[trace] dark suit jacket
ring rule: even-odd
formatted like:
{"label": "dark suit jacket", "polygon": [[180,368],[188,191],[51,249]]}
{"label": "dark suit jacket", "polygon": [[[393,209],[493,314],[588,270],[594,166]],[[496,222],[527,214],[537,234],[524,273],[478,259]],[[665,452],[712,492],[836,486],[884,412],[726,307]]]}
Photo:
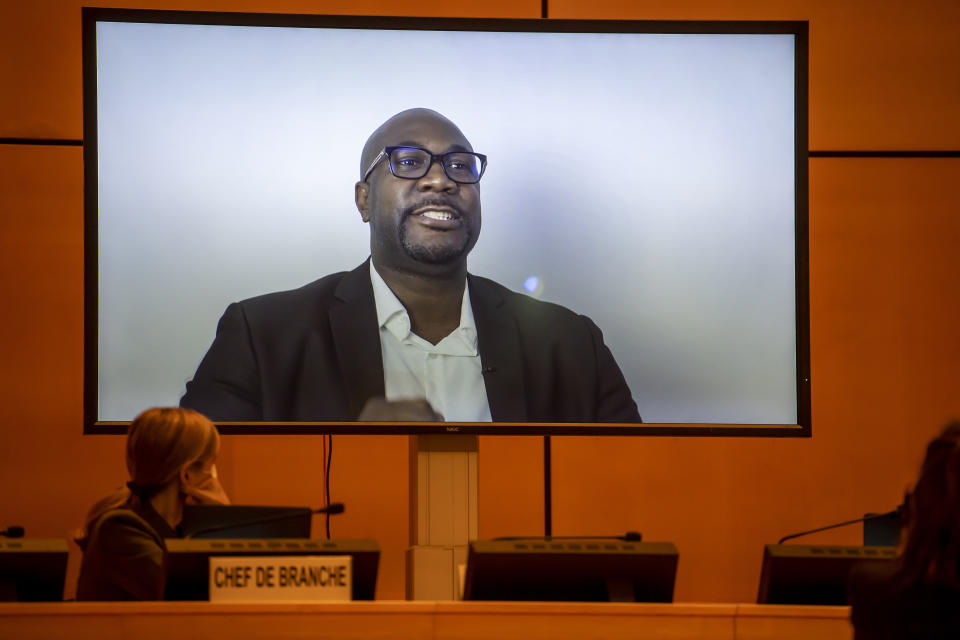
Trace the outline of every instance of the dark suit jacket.
{"label": "dark suit jacket", "polygon": [[107,512],[94,523],[86,542],[77,586],[77,600],[105,601],[160,600],[164,598],[166,567],[166,553],[165,538],[177,537],[176,533],[162,517],[148,505],[140,509],[115,509]]}
{"label": "dark suit jacket", "polygon": [[[384,378],[378,324],[368,261],[352,271],[330,275],[296,290],[269,294],[229,305],[219,323],[216,336],[181,401],[181,406],[193,408],[218,421],[354,421],[369,398],[384,395]],[[621,372],[593,321],[559,306],[512,292],[491,280],[470,275],[468,279],[487,396],[494,422],[528,421],[533,422],[586,421],[636,422],[641,419]]]}

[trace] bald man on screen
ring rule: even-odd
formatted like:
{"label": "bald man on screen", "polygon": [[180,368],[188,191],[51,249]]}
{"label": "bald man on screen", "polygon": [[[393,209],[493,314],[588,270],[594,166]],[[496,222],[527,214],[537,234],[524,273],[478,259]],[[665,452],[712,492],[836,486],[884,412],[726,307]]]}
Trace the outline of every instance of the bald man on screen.
{"label": "bald man on screen", "polygon": [[354,270],[331,275],[294,290],[269,294],[229,305],[220,321],[215,339],[181,400],[181,406],[193,408],[218,421],[304,421],[609,422],[640,422],[640,416],[622,374],[596,325],[588,318],[555,304],[539,301],[467,272],[467,256],[478,240],[481,227],[480,182],[487,157],[476,152],[454,122],[429,109],[411,109],[392,116],[370,136],[362,152],[355,201],[363,221],[370,225],[370,259]]}

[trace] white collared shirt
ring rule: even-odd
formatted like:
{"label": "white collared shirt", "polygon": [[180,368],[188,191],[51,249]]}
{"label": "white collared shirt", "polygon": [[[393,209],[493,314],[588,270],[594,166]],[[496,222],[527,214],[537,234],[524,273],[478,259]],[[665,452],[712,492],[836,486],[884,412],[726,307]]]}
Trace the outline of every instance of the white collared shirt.
{"label": "white collared shirt", "polygon": [[378,319],[384,375],[385,397],[389,400],[423,398],[448,421],[461,422],[488,422],[492,420],[482,375],[476,328],[468,288],[465,284],[459,326],[435,345],[412,332],[409,316],[405,308],[374,267],[371,259],[370,273]]}

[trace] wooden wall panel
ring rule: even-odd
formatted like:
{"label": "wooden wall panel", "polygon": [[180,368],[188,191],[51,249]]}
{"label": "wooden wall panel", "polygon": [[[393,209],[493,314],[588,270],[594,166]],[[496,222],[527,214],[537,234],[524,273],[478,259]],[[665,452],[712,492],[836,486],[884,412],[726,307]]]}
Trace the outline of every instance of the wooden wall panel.
{"label": "wooden wall panel", "polygon": [[[0,362],[0,496],[0,518],[26,526],[28,534],[66,535],[71,520],[80,517],[77,504],[87,502],[82,485],[89,481],[94,484],[122,469],[122,451],[112,439],[81,437],[82,387],[82,270],[81,149],[75,148],[0,146]],[[74,464],[63,465],[73,457]]]}
{"label": "wooden wall panel", "polygon": [[78,148],[4,146],[0,146],[0,337],[0,523],[24,525],[28,536],[66,538],[82,521],[83,515],[94,499],[122,483],[124,473],[122,439],[82,437],[82,332],[83,328],[82,215],[82,151]]}
{"label": "wooden wall panel", "polygon": [[605,19],[730,20],[808,20],[810,24],[810,148],[820,150],[845,150],[960,149],[960,74],[955,72],[960,66],[960,4],[954,0],[874,0],[867,2],[859,0],[738,0],[734,2],[717,2],[710,0],[684,0],[679,2],[604,0],[549,0],[550,18]]}
{"label": "wooden wall panel", "polygon": [[484,436],[479,439],[479,500],[478,504],[479,520],[478,534],[481,540],[502,536],[536,536],[544,534],[543,438],[534,436],[513,437],[509,436]]}
{"label": "wooden wall panel", "polygon": [[[556,534],[618,534],[629,529],[641,530],[646,539],[675,541],[680,554],[677,600],[747,602],[755,600],[763,546],[789,533],[854,518],[868,511],[888,511],[901,502],[904,489],[914,477],[926,442],[951,417],[960,417],[956,372],[960,356],[960,295],[956,247],[960,245],[960,217],[956,216],[960,178],[960,159],[820,159],[811,161],[811,297],[813,438],[809,439],[554,438],[554,506]],[[811,542],[860,543],[862,528],[853,527],[807,538]]]}
{"label": "wooden wall panel", "polygon": [[[4,88],[0,98],[0,137],[81,139],[82,134],[81,31],[81,6],[90,6],[154,9],[354,15],[401,15],[408,16],[537,18],[540,14],[539,0],[485,0],[481,2],[452,3],[441,0],[424,0],[414,3],[401,3],[384,0],[152,0],[6,0],[0,4],[0,41],[3,53],[0,57],[0,85]],[[371,64],[390,65],[390,60],[371,51]]]}

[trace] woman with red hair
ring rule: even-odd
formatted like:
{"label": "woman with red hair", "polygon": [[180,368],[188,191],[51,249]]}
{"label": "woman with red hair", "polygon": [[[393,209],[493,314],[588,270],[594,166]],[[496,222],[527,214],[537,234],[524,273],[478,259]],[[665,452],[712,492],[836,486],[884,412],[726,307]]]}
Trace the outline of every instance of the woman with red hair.
{"label": "woman with red hair", "polygon": [[182,518],[184,503],[229,503],[218,480],[215,463],[219,449],[219,436],[213,424],[202,415],[189,409],[171,408],[154,408],[143,412],[131,424],[126,439],[126,464],[130,478],[124,487],[96,503],[91,509],[77,541],[84,550],[77,591],[77,600],[154,600],[164,598],[166,538],[178,537],[176,529]]}

